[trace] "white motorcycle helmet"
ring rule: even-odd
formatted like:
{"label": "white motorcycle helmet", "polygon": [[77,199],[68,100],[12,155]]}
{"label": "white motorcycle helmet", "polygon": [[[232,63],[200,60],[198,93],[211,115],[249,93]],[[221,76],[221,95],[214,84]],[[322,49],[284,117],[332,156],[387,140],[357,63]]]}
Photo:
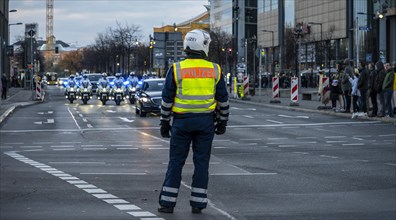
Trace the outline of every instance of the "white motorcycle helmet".
{"label": "white motorcycle helmet", "polygon": [[207,58],[209,50],[209,45],[211,41],[210,34],[207,32],[203,30],[199,29],[194,29],[186,34],[183,44],[183,47],[187,54],[188,53],[202,53],[202,51]]}

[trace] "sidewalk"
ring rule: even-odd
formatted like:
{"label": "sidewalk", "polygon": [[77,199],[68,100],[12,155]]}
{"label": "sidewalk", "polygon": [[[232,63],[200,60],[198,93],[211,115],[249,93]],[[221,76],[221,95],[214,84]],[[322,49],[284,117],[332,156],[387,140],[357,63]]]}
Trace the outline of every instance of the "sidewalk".
{"label": "sidewalk", "polygon": [[13,112],[16,108],[30,105],[42,102],[43,101],[33,101],[32,98],[32,92],[34,92],[30,90],[26,90],[22,88],[15,88],[13,87],[8,90],[7,95],[7,99],[5,100],[1,100],[0,98],[0,125],[6,117]]}
{"label": "sidewalk", "polygon": [[[331,108],[331,101],[327,105],[327,109],[322,108],[325,106],[319,99],[319,97],[317,94],[317,88],[304,88],[300,89],[297,104],[298,102],[298,106],[290,106],[291,101],[290,96],[290,89],[282,89],[281,93],[281,97],[278,99],[281,103],[270,103],[274,100],[272,97],[272,88],[265,88],[261,89],[261,97],[260,94],[260,89],[256,88],[254,97],[249,95],[247,99],[243,100],[238,98],[233,98],[230,93],[230,102],[246,103],[258,105],[265,107],[271,108],[288,109],[293,111],[308,112],[312,112],[333,115],[344,117],[348,118],[352,120],[364,119],[369,120],[379,121],[396,124],[396,118],[374,117],[373,118],[360,116],[354,119],[351,119],[352,113],[348,113],[334,112]],[[302,100],[303,93],[312,94],[312,100]]]}

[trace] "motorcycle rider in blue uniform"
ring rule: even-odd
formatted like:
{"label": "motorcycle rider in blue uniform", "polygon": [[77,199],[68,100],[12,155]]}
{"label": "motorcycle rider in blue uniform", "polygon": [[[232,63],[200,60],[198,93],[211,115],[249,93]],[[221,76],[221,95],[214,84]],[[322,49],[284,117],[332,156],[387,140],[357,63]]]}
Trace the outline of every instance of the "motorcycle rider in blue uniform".
{"label": "motorcycle rider in blue uniform", "polygon": [[[226,88],[226,84],[219,65],[205,60],[208,54],[210,39],[210,35],[205,31],[196,29],[191,31],[186,34],[183,47],[187,55],[186,59],[180,62],[174,63],[167,73],[164,87],[162,91],[161,114],[161,137],[170,138],[170,159],[165,179],[161,191],[159,201],[160,207],[157,211],[165,213],[173,213],[180,186],[182,170],[189,152],[190,146],[192,144],[194,168],[194,173],[192,177],[190,204],[192,208],[192,213],[201,213],[202,209],[206,208],[208,203],[207,194],[209,161],[211,153],[212,142],[215,134],[221,135],[225,133],[229,114],[228,93]],[[170,126],[171,116],[171,112],[173,112],[172,126]]]}
{"label": "motorcycle rider in blue uniform", "polygon": [[77,91],[77,84],[74,78],[76,77],[72,74],[73,75],[70,75],[66,85],[65,95],[67,95],[67,92],[72,88],[76,89]]}
{"label": "motorcycle rider in blue uniform", "polygon": [[81,79],[80,87],[83,88],[87,88],[90,92],[90,96],[92,96],[92,85],[86,74],[83,74],[82,78],[83,77],[82,81]]}
{"label": "motorcycle rider in blue uniform", "polygon": [[102,78],[100,79],[99,80],[97,84],[98,84],[98,89],[101,89],[106,88],[107,90],[110,89],[110,84],[107,78],[107,73],[102,73]]}

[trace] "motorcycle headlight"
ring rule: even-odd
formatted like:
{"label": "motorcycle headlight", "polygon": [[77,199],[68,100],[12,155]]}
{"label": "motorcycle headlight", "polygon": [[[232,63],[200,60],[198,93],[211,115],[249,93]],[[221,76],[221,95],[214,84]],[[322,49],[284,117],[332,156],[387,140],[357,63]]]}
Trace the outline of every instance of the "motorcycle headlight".
{"label": "motorcycle headlight", "polygon": [[104,87],[103,92],[106,92],[106,89]]}
{"label": "motorcycle headlight", "polygon": [[88,92],[88,89],[86,88],[85,87],[84,92]]}
{"label": "motorcycle headlight", "polygon": [[71,88],[70,91],[74,91],[74,88]]}
{"label": "motorcycle headlight", "polygon": [[141,97],[142,102],[149,102],[149,99],[147,97],[143,97],[142,99]]}
{"label": "motorcycle headlight", "polygon": [[136,88],[134,86],[131,90],[133,91],[131,92],[135,92],[136,90]]}

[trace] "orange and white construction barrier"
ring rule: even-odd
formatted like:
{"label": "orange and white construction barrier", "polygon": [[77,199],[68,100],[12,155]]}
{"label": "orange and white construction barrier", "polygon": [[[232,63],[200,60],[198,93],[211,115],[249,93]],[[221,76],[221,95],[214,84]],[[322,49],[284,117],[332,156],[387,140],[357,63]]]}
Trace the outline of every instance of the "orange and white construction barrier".
{"label": "orange and white construction barrier", "polygon": [[272,101],[271,99],[270,103],[280,103],[279,96],[279,78],[277,77],[273,77],[272,80]]}
{"label": "orange and white construction barrier", "polygon": [[296,77],[292,77],[291,80],[291,101],[290,106],[296,106],[300,105],[298,103],[298,78]]}

